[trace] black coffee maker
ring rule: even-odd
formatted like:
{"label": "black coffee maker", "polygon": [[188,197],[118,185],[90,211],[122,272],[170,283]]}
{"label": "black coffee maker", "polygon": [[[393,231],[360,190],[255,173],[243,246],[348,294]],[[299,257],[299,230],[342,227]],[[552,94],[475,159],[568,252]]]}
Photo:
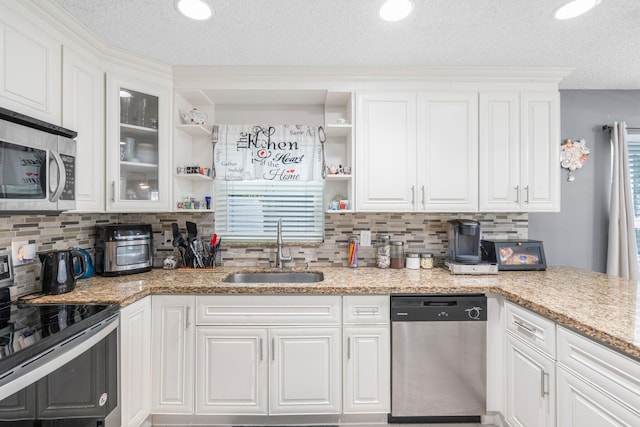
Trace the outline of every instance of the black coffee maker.
{"label": "black coffee maker", "polygon": [[461,219],[447,221],[449,222],[448,231],[449,261],[464,264],[477,264],[481,261],[480,250],[480,225],[478,221]]}
{"label": "black coffee maker", "polygon": [[[60,251],[51,251],[39,253],[39,257],[42,264],[40,280],[43,294],[60,294],[72,291],[75,286],[75,280],[79,278],[86,273],[87,268],[83,254],[76,250],[64,250]],[[77,259],[81,272],[75,275],[73,259]]]}

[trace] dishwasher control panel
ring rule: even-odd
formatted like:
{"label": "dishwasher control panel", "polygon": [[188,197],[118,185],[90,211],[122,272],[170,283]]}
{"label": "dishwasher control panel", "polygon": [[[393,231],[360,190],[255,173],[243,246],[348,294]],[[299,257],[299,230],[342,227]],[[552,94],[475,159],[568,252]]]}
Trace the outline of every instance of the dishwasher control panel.
{"label": "dishwasher control panel", "polygon": [[438,295],[434,296],[426,295],[391,295],[391,321],[396,322],[409,321],[413,322],[418,321],[487,321],[487,305],[486,296],[482,295]]}

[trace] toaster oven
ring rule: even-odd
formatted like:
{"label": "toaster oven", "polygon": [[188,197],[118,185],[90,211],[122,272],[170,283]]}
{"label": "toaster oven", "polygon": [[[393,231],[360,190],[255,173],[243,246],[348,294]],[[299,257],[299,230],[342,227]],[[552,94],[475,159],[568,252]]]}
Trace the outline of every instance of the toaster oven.
{"label": "toaster oven", "polygon": [[153,265],[153,237],[151,225],[147,224],[108,224],[96,226],[96,233],[95,254],[96,262],[95,269],[97,274],[105,276],[116,276],[150,271]]}

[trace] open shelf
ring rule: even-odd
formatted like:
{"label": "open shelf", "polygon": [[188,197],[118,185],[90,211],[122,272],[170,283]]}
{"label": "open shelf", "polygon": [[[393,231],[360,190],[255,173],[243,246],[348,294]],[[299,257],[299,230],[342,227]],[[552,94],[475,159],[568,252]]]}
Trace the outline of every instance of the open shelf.
{"label": "open shelf", "polygon": [[192,136],[209,136],[212,134],[212,130],[204,125],[183,124],[179,124],[174,127],[179,130],[187,133]]}

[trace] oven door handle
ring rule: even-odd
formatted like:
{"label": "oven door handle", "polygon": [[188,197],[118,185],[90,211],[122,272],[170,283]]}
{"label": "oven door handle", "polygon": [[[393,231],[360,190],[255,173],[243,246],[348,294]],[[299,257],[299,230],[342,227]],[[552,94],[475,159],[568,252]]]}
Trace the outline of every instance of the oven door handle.
{"label": "oven door handle", "polygon": [[[50,159],[49,166],[51,168],[51,164],[54,163],[56,164],[58,176],[57,185],[54,192],[50,197],[50,202],[57,202],[60,198],[65,188],[66,184],[66,171],[63,160],[58,153],[54,151],[48,152],[52,155],[52,159]],[[48,182],[51,174],[51,170],[49,172],[49,177],[46,178]],[[51,188],[47,189],[51,191]]]}

